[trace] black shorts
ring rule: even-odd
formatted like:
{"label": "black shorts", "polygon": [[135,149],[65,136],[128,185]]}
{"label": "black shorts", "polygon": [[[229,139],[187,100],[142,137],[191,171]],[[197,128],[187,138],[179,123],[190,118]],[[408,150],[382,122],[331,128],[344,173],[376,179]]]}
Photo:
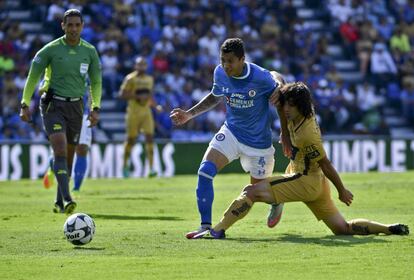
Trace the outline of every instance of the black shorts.
{"label": "black shorts", "polygon": [[53,99],[46,103],[41,99],[40,106],[40,110],[42,118],[43,124],[44,129],[48,136],[55,133],[60,133],[62,132],[66,134],[68,144],[76,145],[78,143],[82,125],[84,105],[82,99],[73,102],[63,101]]}

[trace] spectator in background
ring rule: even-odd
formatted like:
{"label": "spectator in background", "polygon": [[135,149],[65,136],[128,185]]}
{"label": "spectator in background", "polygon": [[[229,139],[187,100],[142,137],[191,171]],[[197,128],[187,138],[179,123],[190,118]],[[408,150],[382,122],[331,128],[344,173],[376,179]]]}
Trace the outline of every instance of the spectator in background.
{"label": "spectator in background", "polygon": [[396,50],[404,54],[409,53],[411,50],[410,42],[408,37],[403,31],[401,27],[402,26],[397,26],[395,29],[394,33],[391,38],[390,43],[390,47],[391,51]]}
{"label": "spectator in background", "polygon": [[118,87],[119,78],[118,73],[118,69],[120,68],[120,64],[115,49],[111,48],[105,51],[101,57],[102,72],[103,86],[105,91],[105,95],[109,97],[114,97],[116,94],[116,90]]}
{"label": "spectator in background", "polygon": [[372,80],[377,90],[384,89],[388,82],[395,80],[397,73],[397,69],[393,59],[383,43],[377,43],[374,45],[374,49],[371,55],[371,68]]}
{"label": "spectator in background", "polygon": [[404,116],[410,123],[412,126],[414,123],[414,82],[412,81],[407,80],[403,85],[403,89],[401,93],[401,101],[403,110],[403,114]]}
{"label": "spectator in background", "polygon": [[391,37],[393,32],[394,26],[389,20],[387,16],[381,16],[379,19],[379,21],[375,26],[381,38],[388,41]]}

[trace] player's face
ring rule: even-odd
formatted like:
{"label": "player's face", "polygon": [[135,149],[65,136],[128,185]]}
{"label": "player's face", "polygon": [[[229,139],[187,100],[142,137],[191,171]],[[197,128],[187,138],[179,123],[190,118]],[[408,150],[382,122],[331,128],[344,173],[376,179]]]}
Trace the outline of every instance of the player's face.
{"label": "player's face", "polygon": [[301,116],[301,115],[298,109],[295,105],[288,101],[289,102],[285,102],[283,109],[287,119],[290,121],[294,121],[294,122],[298,120]]}
{"label": "player's face", "polygon": [[225,53],[221,52],[220,58],[222,67],[228,76],[240,76],[243,70],[244,62],[245,57],[238,58],[233,52],[227,53]]}
{"label": "player's face", "polygon": [[135,64],[135,68],[137,71],[141,73],[146,71],[147,69],[147,64],[145,60],[141,60],[139,61]]}
{"label": "player's face", "polygon": [[62,21],[62,29],[65,33],[68,41],[78,41],[83,28],[83,22],[82,22],[80,17],[76,16],[71,16],[66,18],[66,22],[64,24]]}

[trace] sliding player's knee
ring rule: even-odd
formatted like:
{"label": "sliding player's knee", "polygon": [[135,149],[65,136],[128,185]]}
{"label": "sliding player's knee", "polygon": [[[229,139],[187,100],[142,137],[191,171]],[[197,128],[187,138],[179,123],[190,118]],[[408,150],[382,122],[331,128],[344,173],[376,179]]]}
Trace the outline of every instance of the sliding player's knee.
{"label": "sliding player's knee", "polygon": [[242,194],[243,194],[249,198],[252,202],[261,201],[262,194],[261,194],[260,190],[257,186],[256,184],[249,184],[243,189]]}
{"label": "sliding player's knee", "polygon": [[351,233],[351,229],[350,231],[351,225],[347,223],[336,224],[331,227],[330,228],[334,235],[350,235]]}
{"label": "sliding player's knee", "polygon": [[350,230],[350,224],[344,220],[344,219],[340,213],[331,216],[323,219],[324,222],[335,235],[347,235],[352,234]]}
{"label": "sliding player's knee", "polygon": [[203,177],[208,179],[213,180],[213,179],[217,173],[217,169],[215,164],[213,162],[206,160],[200,164],[200,166],[198,172],[199,177]]}

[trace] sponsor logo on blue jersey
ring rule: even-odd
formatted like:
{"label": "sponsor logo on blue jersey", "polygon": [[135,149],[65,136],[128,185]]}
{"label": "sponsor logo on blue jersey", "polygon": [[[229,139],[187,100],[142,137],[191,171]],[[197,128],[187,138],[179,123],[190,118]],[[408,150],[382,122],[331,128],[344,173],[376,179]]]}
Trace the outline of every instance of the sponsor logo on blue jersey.
{"label": "sponsor logo on blue jersey", "polygon": [[223,141],[225,139],[225,135],[222,133],[218,133],[215,137],[217,141]]}

